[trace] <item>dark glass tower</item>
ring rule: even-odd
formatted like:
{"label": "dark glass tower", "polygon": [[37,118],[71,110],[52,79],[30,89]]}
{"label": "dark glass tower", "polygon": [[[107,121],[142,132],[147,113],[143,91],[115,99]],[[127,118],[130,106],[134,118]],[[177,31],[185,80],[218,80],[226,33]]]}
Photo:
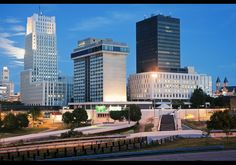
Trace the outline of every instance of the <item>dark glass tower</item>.
{"label": "dark glass tower", "polygon": [[137,55],[136,62],[136,69],[137,73],[153,71],[174,71],[181,72],[180,59],[180,19],[169,17],[171,16],[156,15],[138,22],[136,24],[136,51]]}

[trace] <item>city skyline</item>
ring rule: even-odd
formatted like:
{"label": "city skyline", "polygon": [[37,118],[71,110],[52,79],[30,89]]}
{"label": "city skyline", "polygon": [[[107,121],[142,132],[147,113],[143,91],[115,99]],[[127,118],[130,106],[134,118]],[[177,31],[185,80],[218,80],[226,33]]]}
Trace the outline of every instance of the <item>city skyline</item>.
{"label": "city skyline", "polygon": [[[130,49],[130,52],[127,58],[127,79],[130,74],[136,73],[136,31],[135,27],[137,22],[143,20],[145,14],[147,18],[152,14],[158,14],[171,15],[172,17],[180,19],[180,34],[181,42],[180,46],[181,66],[194,66],[198,73],[206,73],[212,76],[213,86],[213,90],[215,90],[215,82],[218,75],[223,82],[225,75],[229,81],[229,85],[236,85],[236,79],[232,70],[236,68],[236,64],[233,60],[234,54],[234,39],[236,35],[233,30],[236,26],[236,14],[234,13],[236,5],[163,5],[159,4],[151,5],[136,5],[132,4],[122,5],[91,5],[77,4],[71,5],[63,4],[55,5],[45,4],[40,6],[43,13],[47,15],[56,17],[57,25],[57,44],[59,67],[60,72],[64,75],[73,76],[73,60],[70,59],[70,54],[76,46],[77,41],[87,37],[107,38],[111,38],[118,41],[127,43]],[[2,5],[0,7],[1,14],[0,19],[0,59],[1,57],[0,68],[7,66],[10,71],[10,80],[14,81],[16,93],[20,90],[20,73],[23,69],[23,59],[24,55],[26,24],[27,18],[34,13],[38,13],[38,4],[16,5]]]}

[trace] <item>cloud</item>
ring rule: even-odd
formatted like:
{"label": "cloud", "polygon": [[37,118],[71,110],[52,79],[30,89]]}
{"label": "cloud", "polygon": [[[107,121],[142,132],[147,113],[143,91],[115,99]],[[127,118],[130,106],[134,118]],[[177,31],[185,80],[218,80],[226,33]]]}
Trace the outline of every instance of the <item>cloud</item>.
{"label": "cloud", "polygon": [[18,61],[20,60],[16,61],[13,61],[15,65],[20,66],[24,66],[24,61]]}
{"label": "cloud", "polygon": [[11,36],[9,33],[0,33],[0,49],[2,49],[4,54],[9,55],[7,56],[12,57],[19,60],[19,59],[23,59],[24,57],[24,52],[25,52],[23,48],[20,48],[13,45],[17,42],[15,42],[7,38]]}
{"label": "cloud", "polygon": [[25,32],[19,32],[17,33],[11,35],[13,36],[18,36],[25,35]]}
{"label": "cloud", "polygon": [[133,17],[136,15],[128,13],[111,12],[107,14],[109,16],[105,17],[99,16],[84,20],[75,25],[75,27],[68,29],[71,31],[87,31],[106,26],[111,25],[113,24],[122,22],[133,19]]}
{"label": "cloud", "polygon": [[11,28],[12,31],[20,32],[25,31],[25,27],[21,25],[16,25],[12,27]]}
{"label": "cloud", "polygon": [[23,22],[19,19],[15,18],[6,18],[4,21],[7,23],[18,23]]}

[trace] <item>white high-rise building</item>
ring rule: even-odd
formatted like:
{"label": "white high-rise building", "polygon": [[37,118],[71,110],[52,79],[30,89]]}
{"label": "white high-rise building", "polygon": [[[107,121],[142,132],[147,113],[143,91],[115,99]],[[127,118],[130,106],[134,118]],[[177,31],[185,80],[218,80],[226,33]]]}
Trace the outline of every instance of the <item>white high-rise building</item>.
{"label": "white high-rise building", "polygon": [[55,17],[50,17],[42,15],[34,14],[33,15],[33,16],[27,18],[27,26],[25,46],[24,69],[25,70],[32,70],[32,82],[38,82],[44,80],[50,80],[54,81],[57,80],[58,74],[57,59],[56,34],[56,26]]}
{"label": "white high-rise building", "polygon": [[9,74],[10,76],[10,72],[8,68],[9,67],[4,66],[2,72],[0,80],[0,100],[8,100],[11,95],[14,95],[14,85],[12,81],[10,81]]}
{"label": "white high-rise building", "polygon": [[2,81],[9,81],[9,69],[5,66],[3,67],[2,76]]}
{"label": "white high-rise building", "polygon": [[24,71],[21,72],[21,101],[28,105],[58,106],[65,105],[65,100],[66,84],[58,79],[58,58],[56,40],[56,27],[55,16],[51,17],[40,14],[33,14],[33,16],[27,18],[27,27],[25,45],[24,67]]}
{"label": "white high-rise building", "polygon": [[127,44],[113,41],[112,39],[87,38],[78,42],[78,46],[71,55],[71,57],[74,61],[74,102],[103,102],[122,101],[126,101],[126,58],[128,54],[129,50]]}

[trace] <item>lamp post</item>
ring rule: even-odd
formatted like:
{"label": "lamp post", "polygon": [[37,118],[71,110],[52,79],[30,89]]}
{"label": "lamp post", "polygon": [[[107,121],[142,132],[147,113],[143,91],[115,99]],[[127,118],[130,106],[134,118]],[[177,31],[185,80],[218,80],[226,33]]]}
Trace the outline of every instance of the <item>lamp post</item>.
{"label": "lamp post", "polygon": [[[151,91],[152,89],[152,96],[151,97],[153,105],[154,115],[154,126],[155,124],[155,120],[156,116],[155,111],[155,103],[154,90],[155,79],[157,78],[157,73],[153,73],[151,74],[152,80],[152,86],[151,84],[152,88]],[[159,121],[159,115],[158,117],[158,123]]]}
{"label": "lamp post", "polygon": [[130,106],[128,109],[128,123],[130,126]]}
{"label": "lamp post", "polygon": [[154,119],[155,117],[155,103],[154,90],[155,79],[157,78],[157,73],[153,73],[151,74],[152,80],[152,97],[151,97],[153,105],[154,113]]}

